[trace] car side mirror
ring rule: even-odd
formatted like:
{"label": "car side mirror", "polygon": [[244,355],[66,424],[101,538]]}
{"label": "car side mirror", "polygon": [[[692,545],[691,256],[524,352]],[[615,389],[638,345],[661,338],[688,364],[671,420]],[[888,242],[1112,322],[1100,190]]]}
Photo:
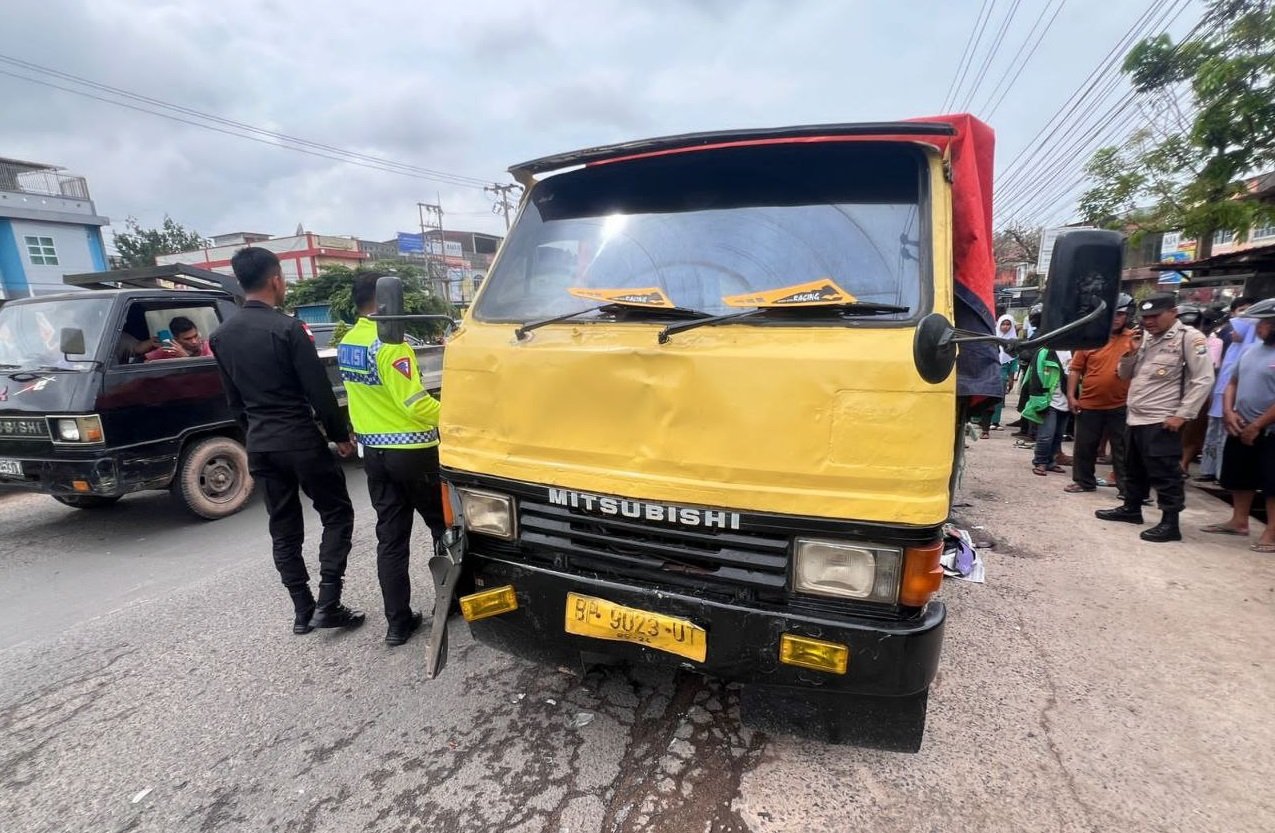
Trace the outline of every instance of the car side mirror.
{"label": "car side mirror", "polygon": [[60,349],[63,354],[68,356],[75,355],[82,355],[86,353],[85,336],[83,330],[79,328],[62,328],[60,331]]}
{"label": "car side mirror", "polygon": [[[375,296],[377,308],[377,316],[404,316],[404,292],[401,278],[393,275],[381,276],[377,281]],[[376,320],[378,338],[382,343],[393,344],[403,344],[406,326],[402,320]]]}
{"label": "car side mirror", "polygon": [[[1109,341],[1120,285],[1124,238],[1117,232],[1101,230],[1076,230],[1059,235],[1055,243],[1045,288],[1040,331],[1048,334],[1048,346],[1055,349],[1072,350],[1101,348]],[[1079,321],[1097,310],[1101,302],[1106,304],[1104,312],[1082,326],[1072,328],[1063,333],[1052,335],[1054,331]]]}

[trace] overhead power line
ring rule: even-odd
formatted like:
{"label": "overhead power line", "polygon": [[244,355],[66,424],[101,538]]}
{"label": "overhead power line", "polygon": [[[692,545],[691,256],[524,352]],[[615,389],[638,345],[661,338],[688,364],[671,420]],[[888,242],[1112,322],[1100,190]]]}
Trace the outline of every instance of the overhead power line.
{"label": "overhead power line", "polygon": [[972,105],[980,87],[995,59],[1007,32],[1021,3],[1021,0],[1013,0],[990,46],[979,71],[965,97],[965,103],[961,109],[968,111]]}
{"label": "overhead power line", "polygon": [[[1147,124],[1149,117],[1141,109],[1144,99],[1132,89],[1115,96],[1114,101],[1098,118],[1080,122],[1071,135],[1048,146],[1051,158],[1044,169],[1029,167],[998,197],[996,211],[998,215],[1024,222],[1070,211],[1076,195],[1088,178],[1086,165],[1096,150],[1124,139],[1123,146],[1127,148],[1132,137]],[[1152,33],[1163,31],[1179,17],[1189,3],[1169,7],[1151,26]],[[1108,83],[1091,108],[1091,112],[1098,112],[1104,102],[1111,100],[1111,93],[1119,90],[1123,77],[1117,74]],[[1194,39],[1206,23],[1202,18],[1179,42],[1177,48]],[[1178,108],[1190,99],[1189,89],[1178,90],[1174,99]]]}
{"label": "overhead power line", "polygon": [[968,38],[959,63],[940,110],[945,113],[956,104],[958,89],[963,83],[970,64],[977,49],[995,4],[995,0],[983,0],[978,16]]}
{"label": "overhead power line", "polygon": [[[1041,10],[1023,42],[1005,70],[994,86],[979,113],[984,120],[990,120],[1006,96],[1017,82],[1022,73],[1047,35],[1065,5],[1066,0],[1058,0],[1057,5],[1053,7],[1053,13],[1037,37],[1036,33],[1050,8],[1048,2]],[[1025,57],[1019,62],[1022,55],[1027,50]]]}
{"label": "overhead power line", "polygon": [[1156,13],[1161,12],[1170,0],[1151,0],[1148,6],[1066,101],[1056,110],[1027,144],[1002,170],[1000,177],[1001,181],[1014,178],[1030,165],[1067,123],[1075,117],[1081,104],[1113,69],[1120,58],[1134,42]]}
{"label": "overhead power line", "polygon": [[[115,87],[6,55],[0,54],[0,62],[43,78],[0,69],[0,74],[144,113],[292,151],[378,170],[464,187],[481,188],[489,184],[488,180],[436,170],[321,143],[244,123]],[[55,83],[50,77],[66,83]]]}

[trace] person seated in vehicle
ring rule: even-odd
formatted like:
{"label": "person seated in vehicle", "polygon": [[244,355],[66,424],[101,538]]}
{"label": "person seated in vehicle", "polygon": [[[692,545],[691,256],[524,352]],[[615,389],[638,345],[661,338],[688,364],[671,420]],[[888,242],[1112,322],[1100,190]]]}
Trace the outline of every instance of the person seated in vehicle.
{"label": "person seated in vehicle", "polygon": [[121,364],[128,364],[142,361],[146,355],[157,348],[159,344],[152,336],[142,340],[137,338],[126,330],[121,332],[116,348],[116,363]]}
{"label": "person seated in vehicle", "polygon": [[213,355],[208,341],[202,337],[196,324],[189,318],[182,316],[177,316],[170,321],[169,328],[172,338],[161,343],[158,348],[146,353],[144,358],[148,361],[202,357],[209,357]]}

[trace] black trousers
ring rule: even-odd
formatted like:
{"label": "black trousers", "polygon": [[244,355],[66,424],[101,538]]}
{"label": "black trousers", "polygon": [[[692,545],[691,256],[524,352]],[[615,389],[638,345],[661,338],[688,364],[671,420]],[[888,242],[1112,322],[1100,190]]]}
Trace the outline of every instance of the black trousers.
{"label": "black trousers", "polygon": [[1156,492],[1159,507],[1163,512],[1179,513],[1185,506],[1184,476],[1181,468],[1182,440],[1180,432],[1169,431],[1159,423],[1151,425],[1129,426],[1127,430],[1125,505],[1140,508],[1142,501],[1148,497],[1153,487]]}
{"label": "black trousers", "polygon": [[1073,481],[1088,488],[1096,488],[1095,468],[1097,455],[1104,432],[1110,437],[1112,463],[1120,494],[1125,494],[1126,482],[1125,438],[1127,429],[1126,422],[1126,409],[1122,407],[1113,409],[1083,410],[1076,416],[1075,439],[1073,451]]}
{"label": "black trousers", "polygon": [[436,543],[441,540],[446,529],[443,511],[437,447],[420,449],[365,448],[365,467],[370,498],[377,515],[377,567],[387,620],[392,624],[408,622],[412,613],[410,605],[411,593],[409,573],[410,542],[415,512],[421,515]]}
{"label": "black trousers", "polygon": [[252,475],[264,490],[275,564],[284,585],[291,590],[308,587],[309,577],[302,551],[305,530],[299,492],[304,492],[320,516],[323,528],[319,552],[321,583],[339,583],[343,578],[351,545],[354,521],[354,511],[347,490],[343,471],[326,446],[316,446],[308,450],[249,452],[249,465]]}

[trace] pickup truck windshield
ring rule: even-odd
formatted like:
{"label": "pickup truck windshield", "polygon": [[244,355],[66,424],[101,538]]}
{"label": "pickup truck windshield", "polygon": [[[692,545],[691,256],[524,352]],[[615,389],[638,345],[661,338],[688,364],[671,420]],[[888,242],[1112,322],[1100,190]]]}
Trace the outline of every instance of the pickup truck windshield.
{"label": "pickup truck windshield", "polygon": [[[928,242],[921,218],[924,201],[922,155],[908,146],[831,142],[700,151],[594,166],[554,176],[536,185],[474,310],[478,320],[523,322],[587,311],[595,303],[573,296],[568,289],[660,287],[677,306],[716,315],[735,311],[724,304],[722,298],[830,278],[860,301],[918,310],[921,306],[922,260]],[[811,324],[800,318],[758,319],[768,325]],[[874,318],[901,321],[912,313],[898,311]]]}
{"label": "pickup truck windshield", "polygon": [[80,328],[83,332],[88,355],[71,357],[83,360],[94,358],[111,308],[110,298],[77,298],[75,299],[8,304],[0,310],[0,369],[31,369],[56,367],[71,370],[86,370],[92,368],[90,364],[66,361],[60,348],[61,330],[65,328]]}

